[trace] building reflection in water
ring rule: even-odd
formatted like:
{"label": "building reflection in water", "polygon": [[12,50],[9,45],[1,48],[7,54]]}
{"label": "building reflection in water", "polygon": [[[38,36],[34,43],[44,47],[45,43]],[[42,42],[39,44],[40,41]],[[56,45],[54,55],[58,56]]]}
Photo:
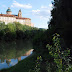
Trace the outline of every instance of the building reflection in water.
{"label": "building reflection in water", "polygon": [[30,55],[31,55],[31,54],[33,50],[34,49],[32,49],[28,51],[23,55],[15,59],[1,59],[0,57],[0,69],[7,68],[8,68],[15,65],[20,61],[24,59]]}
{"label": "building reflection in water", "polygon": [[15,65],[16,64],[20,61],[22,60],[31,54],[33,50],[32,48],[33,48],[32,42],[30,40],[26,41],[28,40],[25,41],[21,40],[15,40],[17,41],[10,42],[6,43],[8,42],[0,41],[0,69],[7,68],[8,68]]}

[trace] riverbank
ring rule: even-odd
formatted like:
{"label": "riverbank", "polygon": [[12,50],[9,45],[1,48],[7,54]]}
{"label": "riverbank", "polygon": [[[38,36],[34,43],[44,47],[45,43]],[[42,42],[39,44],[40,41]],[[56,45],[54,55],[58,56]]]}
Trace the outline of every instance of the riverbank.
{"label": "riverbank", "polygon": [[14,66],[10,68],[1,70],[0,72],[29,72],[29,70],[34,68],[35,66],[35,61],[37,57],[37,55],[38,54],[34,53],[32,54],[23,60],[19,62],[19,63]]}

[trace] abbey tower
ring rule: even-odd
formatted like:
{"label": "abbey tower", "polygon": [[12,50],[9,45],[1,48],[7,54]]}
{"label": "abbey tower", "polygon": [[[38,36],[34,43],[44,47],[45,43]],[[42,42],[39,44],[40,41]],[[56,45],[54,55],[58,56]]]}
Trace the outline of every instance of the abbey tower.
{"label": "abbey tower", "polygon": [[18,13],[18,17],[22,17],[22,15],[21,8]]}

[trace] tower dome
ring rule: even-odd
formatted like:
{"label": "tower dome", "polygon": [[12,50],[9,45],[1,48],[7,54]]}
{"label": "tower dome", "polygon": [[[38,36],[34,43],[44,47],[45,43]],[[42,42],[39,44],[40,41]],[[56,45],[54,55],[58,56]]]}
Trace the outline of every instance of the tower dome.
{"label": "tower dome", "polygon": [[8,8],[6,12],[7,14],[11,15],[12,12],[10,8]]}

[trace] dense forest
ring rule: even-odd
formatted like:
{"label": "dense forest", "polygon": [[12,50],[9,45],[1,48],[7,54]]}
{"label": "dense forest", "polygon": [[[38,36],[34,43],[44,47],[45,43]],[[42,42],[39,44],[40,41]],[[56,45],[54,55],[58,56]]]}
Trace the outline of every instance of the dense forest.
{"label": "dense forest", "polygon": [[[30,67],[30,69],[27,65],[23,70],[23,68],[19,68],[22,69],[20,72],[47,72],[72,72],[72,45],[71,40],[72,42],[72,24],[71,26],[72,20],[72,0],[55,0],[52,2],[53,8],[51,12],[51,15],[52,17],[50,21],[49,20],[48,28],[47,30],[43,29],[34,28],[26,26],[21,25],[18,23],[10,24],[6,25],[3,23],[4,24],[0,24],[1,25],[0,32],[0,40],[11,41],[11,40],[22,39],[32,39],[33,46],[34,52],[33,50],[34,54],[33,56],[29,58],[32,61],[27,62],[28,63]],[[19,67],[17,64],[16,66],[10,69],[6,70],[6,72],[19,72],[18,66]],[[23,61],[22,62],[24,65],[24,62],[25,61],[26,62],[24,59],[24,61]],[[5,72],[5,70],[1,70],[3,71]],[[19,64],[20,66],[20,63]]]}

